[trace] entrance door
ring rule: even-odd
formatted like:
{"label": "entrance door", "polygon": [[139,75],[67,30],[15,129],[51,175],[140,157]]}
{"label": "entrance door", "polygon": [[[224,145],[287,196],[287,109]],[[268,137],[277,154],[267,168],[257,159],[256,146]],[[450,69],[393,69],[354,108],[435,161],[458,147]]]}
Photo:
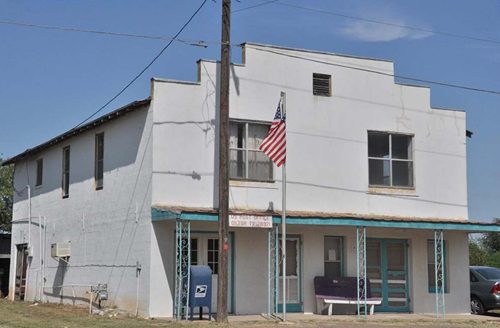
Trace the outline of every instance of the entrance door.
{"label": "entrance door", "polygon": [[[217,301],[218,269],[218,257],[219,241],[217,233],[191,233],[191,265],[208,265],[212,271],[212,312],[215,313],[217,309]],[[231,294],[231,279],[232,275],[231,270],[232,270],[231,259],[231,247],[229,247],[228,262],[228,266],[229,270],[228,275],[229,279],[228,288],[228,311],[232,313]],[[198,313],[199,309],[194,309],[194,313]]]}
{"label": "entrance door", "polygon": [[397,312],[409,312],[408,277],[407,244],[407,240],[385,239],[369,239],[367,242],[367,275],[371,283],[372,297],[382,297],[382,304],[376,307],[376,311]]}
{"label": "entrance door", "polygon": [[[301,293],[301,272],[300,268],[301,260],[300,237],[287,237],[286,244],[286,275],[285,279],[286,283],[286,308],[287,312],[302,312]],[[282,311],[282,288],[283,282],[282,263],[280,260],[279,275],[280,273],[279,284],[279,298],[278,311]],[[281,245],[281,236],[279,242],[279,248]],[[280,252],[279,257],[282,258],[280,247]]]}
{"label": "entrance door", "polygon": [[28,260],[28,255],[27,244],[21,244],[17,246],[16,269],[15,292],[15,299],[23,301],[25,299],[26,283],[27,270]]}

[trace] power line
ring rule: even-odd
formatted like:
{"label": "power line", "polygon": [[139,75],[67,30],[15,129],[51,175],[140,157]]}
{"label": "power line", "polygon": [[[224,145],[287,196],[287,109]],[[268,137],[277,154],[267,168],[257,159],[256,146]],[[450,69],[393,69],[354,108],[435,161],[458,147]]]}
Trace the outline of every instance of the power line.
{"label": "power line", "polygon": [[0,24],[34,28],[50,30],[55,30],[67,32],[87,33],[105,35],[109,36],[113,36],[133,38],[147,39],[160,40],[172,40],[188,45],[193,46],[197,46],[206,47],[207,41],[196,40],[192,40],[176,39],[170,36],[160,36],[128,33],[107,31],[98,30],[81,28],[59,26],[38,24],[32,23],[15,21],[7,20],[0,20]]}
{"label": "power line", "polygon": [[202,8],[208,0],[204,0],[201,4],[181,28],[175,35],[161,50],[137,75],[128,83],[115,95],[96,111],[88,117],[73,128],[73,129],[77,128],[89,120],[101,111],[117,98],[135,82],[149,67],[151,67],[154,62],[163,54],[189,24],[194,18]]}
{"label": "power line", "polygon": [[280,1],[278,0],[270,0],[268,1],[264,1],[258,4],[242,8],[234,10],[232,10],[232,14],[247,10],[263,6]]}
{"label": "power line", "polygon": [[304,60],[317,63],[349,69],[382,75],[406,80],[436,85],[466,90],[470,91],[500,95],[500,91],[467,86],[438,81],[434,81],[406,76],[387,73],[379,71],[346,65],[341,64],[337,64],[325,61],[309,58],[291,54],[288,54],[276,51],[264,49],[255,48],[255,50],[266,52],[288,57]]}
{"label": "power line", "polygon": [[500,41],[491,39],[483,38],[472,36],[463,35],[455,33],[439,31],[424,28],[416,26],[407,25],[399,24],[356,16],[351,15],[342,13],[308,7],[286,3],[276,0],[275,4],[288,7],[293,8],[319,13],[340,17],[348,19],[367,22],[382,25],[393,27],[402,28],[412,30],[440,35],[448,37],[458,38],[489,43],[499,45]]}

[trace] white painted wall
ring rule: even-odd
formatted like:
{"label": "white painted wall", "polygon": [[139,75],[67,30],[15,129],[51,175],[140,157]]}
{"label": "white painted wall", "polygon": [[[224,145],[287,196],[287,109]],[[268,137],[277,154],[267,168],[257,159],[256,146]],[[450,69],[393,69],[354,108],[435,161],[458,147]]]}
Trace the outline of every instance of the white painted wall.
{"label": "white painted wall", "polygon": [[[247,45],[245,49],[245,65],[232,65],[231,72],[230,118],[269,121],[273,118],[281,89],[287,92],[287,144],[288,210],[385,215],[412,217],[467,218],[465,112],[430,108],[430,89],[396,84],[392,77],[357,71],[273,54],[260,50],[270,50],[329,62],[385,72],[391,74],[395,72],[390,62]],[[153,80],[153,105],[154,109],[153,204],[205,207],[214,207],[217,203],[217,146],[216,109],[218,105],[216,62],[200,61],[199,65],[200,83],[185,83],[157,80]],[[391,131],[414,134],[415,190],[410,192],[383,190],[373,191],[368,188],[367,130]],[[267,209],[271,201],[278,210],[281,203],[281,172],[276,170],[276,183],[230,183],[230,207],[235,208]],[[320,97],[312,95],[312,76],[314,72],[332,74],[333,97]]]}
{"label": "white painted wall", "polygon": [[[136,261],[142,265],[139,296],[139,313],[148,315],[149,296],[151,225],[151,202],[152,114],[148,108],[142,108],[99,127],[67,140],[26,160],[16,163],[15,170],[15,187],[19,192],[14,195],[12,246],[13,261],[11,267],[11,298],[15,280],[15,244],[28,243],[27,204],[27,193],[24,187],[29,184],[32,191],[32,233],[31,240],[33,255],[29,276],[27,300],[37,299],[36,290],[41,286],[36,277],[40,275],[39,256],[40,247],[38,217],[45,216],[47,223],[46,230],[47,246],[44,250],[46,261],[46,298],[52,303],[61,301],[72,303],[88,302],[87,288],[75,288],[76,300],[72,296],[72,288],[58,288],[59,285],[108,283],[109,299],[107,303],[135,313],[137,288]],[[99,191],[94,190],[94,153],[95,133],[104,132],[104,189]],[[69,198],[64,200],[61,195],[62,148],[71,145]],[[50,257],[50,243],[71,241],[71,256],[67,267]],[[36,164],[34,160],[43,156],[43,186],[35,187]]]}

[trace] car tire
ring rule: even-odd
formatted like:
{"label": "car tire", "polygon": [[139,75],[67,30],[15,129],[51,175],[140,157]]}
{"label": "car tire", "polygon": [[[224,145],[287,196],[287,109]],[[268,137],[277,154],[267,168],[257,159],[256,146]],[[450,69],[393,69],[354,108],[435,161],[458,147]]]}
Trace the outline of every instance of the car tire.
{"label": "car tire", "polygon": [[485,310],[483,305],[479,298],[472,296],[471,299],[471,312],[472,314],[481,315],[485,313]]}

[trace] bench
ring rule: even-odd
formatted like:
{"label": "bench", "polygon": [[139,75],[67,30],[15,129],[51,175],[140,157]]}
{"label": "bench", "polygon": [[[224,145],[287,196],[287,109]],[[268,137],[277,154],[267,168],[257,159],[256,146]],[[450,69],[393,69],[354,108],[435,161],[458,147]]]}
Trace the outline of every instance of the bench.
{"label": "bench", "polygon": [[[357,277],[343,277],[334,279],[321,276],[314,277],[314,285],[317,304],[317,309],[318,313],[321,313],[320,309],[324,304],[328,305],[328,315],[332,315],[333,311],[333,304],[358,305],[357,292]],[[370,283],[367,279],[366,292],[366,305],[370,307],[369,311],[370,315],[373,315],[375,305],[380,305],[383,299],[372,297]],[[364,297],[359,301],[360,305],[365,305]]]}

